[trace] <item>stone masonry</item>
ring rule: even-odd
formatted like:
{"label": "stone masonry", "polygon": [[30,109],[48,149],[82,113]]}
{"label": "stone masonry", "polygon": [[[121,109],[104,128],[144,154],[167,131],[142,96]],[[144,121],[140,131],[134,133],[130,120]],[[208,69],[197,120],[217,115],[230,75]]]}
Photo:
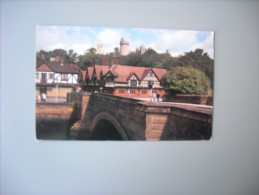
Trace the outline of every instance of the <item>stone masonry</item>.
{"label": "stone masonry", "polygon": [[[212,107],[208,107],[196,105],[197,106],[183,104],[179,104],[164,102],[147,102],[126,98],[117,97],[106,94],[100,94],[96,93],[90,94],[82,93],[81,104],[82,107],[81,118],[71,129],[71,135],[77,139],[89,139],[96,126],[104,121],[109,121],[120,134],[123,140],[181,140],[188,139],[192,140],[199,139],[210,139],[212,130]],[[72,97],[70,101],[74,101]]]}

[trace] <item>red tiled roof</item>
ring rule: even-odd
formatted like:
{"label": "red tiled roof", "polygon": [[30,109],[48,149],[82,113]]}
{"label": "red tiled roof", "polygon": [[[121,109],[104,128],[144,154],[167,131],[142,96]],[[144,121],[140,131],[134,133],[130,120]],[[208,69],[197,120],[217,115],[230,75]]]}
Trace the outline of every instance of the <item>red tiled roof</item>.
{"label": "red tiled roof", "polygon": [[82,81],[85,81],[86,77],[87,71],[83,70],[81,72],[81,77]]}
{"label": "red tiled roof", "polygon": [[136,76],[139,81],[140,79],[134,72],[130,72],[128,76],[127,81],[134,75]]}
{"label": "red tiled roof", "polygon": [[58,73],[70,73],[74,74],[78,73],[78,70],[74,69],[70,64],[65,64],[61,65],[60,63],[53,61],[41,61],[37,63],[37,67],[38,67],[43,64],[46,64],[53,72]]}
{"label": "red tiled roof", "polygon": [[128,82],[128,81],[133,74],[135,74],[137,78],[141,81],[145,78],[150,71],[153,71],[156,76],[160,81],[162,77],[167,71],[166,69],[153,68],[139,67],[131,66],[127,66],[116,64],[118,65],[113,65],[110,69],[111,73],[115,76],[115,82]]}
{"label": "red tiled roof", "polygon": [[161,80],[163,76],[164,75],[168,72],[167,71],[166,69],[152,68],[153,71],[159,80]]}
{"label": "red tiled roof", "polygon": [[71,67],[76,70],[81,70],[81,67],[76,64],[71,64]]}
{"label": "red tiled roof", "polygon": [[144,67],[127,66],[121,65],[113,65],[111,68],[111,72],[116,76],[115,81],[116,82],[127,82],[130,74],[134,73],[139,79],[143,77],[142,76],[146,68]]}
{"label": "red tiled roof", "polygon": [[146,68],[141,78],[142,81],[152,69],[150,68]]}
{"label": "red tiled roof", "polygon": [[110,67],[109,66],[101,65],[96,65],[94,66],[97,79],[98,80],[100,80],[100,76],[102,72],[102,75],[104,75],[108,72]]}
{"label": "red tiled roof", "polygon": [[94,67],[88,67],[87,70],[87,76],[89,79],[90,80],[91,80],[93,75],[94,69]]}

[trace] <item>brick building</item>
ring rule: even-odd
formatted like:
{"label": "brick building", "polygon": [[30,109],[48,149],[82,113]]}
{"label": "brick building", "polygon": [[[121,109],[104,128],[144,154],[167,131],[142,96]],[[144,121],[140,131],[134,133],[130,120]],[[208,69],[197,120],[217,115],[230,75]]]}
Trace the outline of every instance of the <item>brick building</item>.
{"label": "brick building", "polygon": [[142,67],[128,66],[116,64],[111,66],[101,65],[96,65],[92,67],[88,67],[86,71],[82,71],[79,77],[79,81],[84,91],[95,92],[102,92],[112,94],[116,96],[136,98],[147,98],[152,97],[152,94],[159,94],[161,98],[165,93],[164,89],[161,85],[161,81],[162,77],[167,71],[166,69],[152,68]]}

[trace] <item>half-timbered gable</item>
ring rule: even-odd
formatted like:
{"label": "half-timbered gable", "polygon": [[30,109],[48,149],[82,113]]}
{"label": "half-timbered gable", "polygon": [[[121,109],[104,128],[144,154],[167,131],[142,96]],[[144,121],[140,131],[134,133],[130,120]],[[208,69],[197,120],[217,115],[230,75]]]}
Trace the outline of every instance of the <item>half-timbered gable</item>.
{"label": "half-timbered gable", "polygon": [[45,83],[62,84],[77,84],[78,82],[78,78],[79,72],[78,67],[74,67],[69,64],[60,64],[59,62],[53,61],[49,62],[45,61],[40,64],[37,65],[36,72],[36,83],[41,83],[41,82]]}
{"label": "half-timbered gable", "polygon": [[104,80],[106,88],[107,87],[114,87],[114,80],[115,76],[110,70],[104,75]]}
{"label": "half-timbered gable", "polygon": [[65,64],[55,61],[47,61],[43,60],[45,61],[39,61],[37,62],[36,71],[36,76],[35,80],[37,89],[36,92],[37,95],[40,95],[44,93],[49,97],[54,97],[52,96],[60,97],[64,98],[68,92],[70,92],[77,87],[79,79],[79,75],[83,78],[83,75],[79,74],[80,70],[79,66],[71,64]]}
{"label": "half-timbered gable", "polygon": [[48,66],[44,63],[42,64],[41,65],[37,67],[37,71],[46,72],[54,72],[48,67],[50,66]]}
{"label": "half-timbered gable", "polygon": [[141,84],[142,87],[157,88],[161,88],[160,84],[160,80],[157,77],[152,68],[146,70],[144,75],[143,76]]}
{"label": "half-timbered gable", "polygon": [[129,74],[128,85],[128,86],[133,87],[138,87],[140,84],[140,80],[136,74],[137,73],[133,73],[133,72]]}
{"label": "half-timbered gable", "polygon": [[167,71],[164,69],[159,69],[143,67],[130,66],[115,64],[110,67],[110,66],[95,65],[94,67],[90,67],[86,70],[88,71],[87,75],[92,82],[86,83],[87,87],[84,88],[89,91],[100,91],[108,93],[115,95],[127,97],[150,97],[154,93],[158,93],[162,95],[166,93],[160,84],[162,77]]}
{"label": "half-timbered gable", "polygon": [[48,64],[44,62],[40,63],[42,64],[38,64],[38,66],[36,68],[36,75],[35,82],[38,83],[45,83],[43,84],[49,83],[53,83],[54,79],[54,74],[55,74],[52,68],[48,66]]}

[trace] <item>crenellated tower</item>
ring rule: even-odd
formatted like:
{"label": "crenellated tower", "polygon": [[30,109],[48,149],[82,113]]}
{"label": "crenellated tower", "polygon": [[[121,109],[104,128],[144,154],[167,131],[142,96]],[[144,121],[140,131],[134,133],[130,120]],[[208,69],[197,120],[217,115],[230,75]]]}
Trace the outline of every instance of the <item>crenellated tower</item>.
{"label": "crenellated tower", "polygon": [[124,56],[129,54],[129,42],[125,40],[122,38],[121,37],[120,46],[120,55],[123,55]]}

